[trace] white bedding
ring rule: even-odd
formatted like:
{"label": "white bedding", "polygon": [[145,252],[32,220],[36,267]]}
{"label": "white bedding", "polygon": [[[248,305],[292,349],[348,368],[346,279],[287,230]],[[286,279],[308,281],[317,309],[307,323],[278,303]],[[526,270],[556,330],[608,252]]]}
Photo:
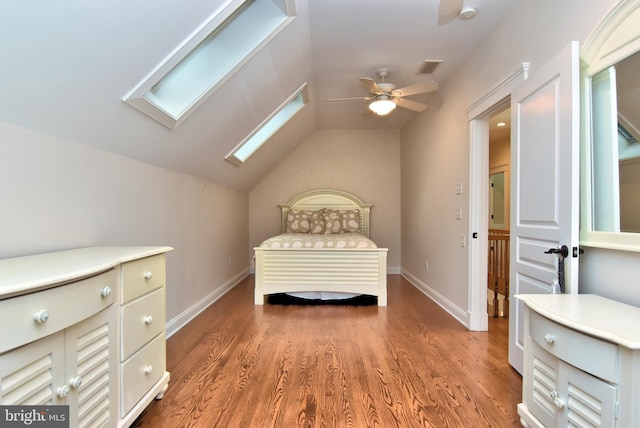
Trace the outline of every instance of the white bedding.
{"label": "white bedding", "polygon": [[325,248],[329,249],[333,248],[342,249],[352,248],[356,249],[371,248],[377,248],[376,244],[364,235],[359,233],[321,234],[297,233],[284,233],[270,238],[262,242],[259,248],[287,248],[298,249],[305,248],[316,249]]}

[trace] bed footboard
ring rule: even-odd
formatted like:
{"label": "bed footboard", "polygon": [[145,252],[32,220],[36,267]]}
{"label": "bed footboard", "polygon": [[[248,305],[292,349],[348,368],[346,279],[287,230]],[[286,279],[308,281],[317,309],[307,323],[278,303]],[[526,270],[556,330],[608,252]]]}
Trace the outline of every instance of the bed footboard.
{"label": "bed footboard", "polygon": [[319,249],[289,249],[255,248],[255,305],[264,305],[264,296],[277,293],[313,291],[344,292],[377,296],[379,306],[387,306],[387,248],[353,250]]}

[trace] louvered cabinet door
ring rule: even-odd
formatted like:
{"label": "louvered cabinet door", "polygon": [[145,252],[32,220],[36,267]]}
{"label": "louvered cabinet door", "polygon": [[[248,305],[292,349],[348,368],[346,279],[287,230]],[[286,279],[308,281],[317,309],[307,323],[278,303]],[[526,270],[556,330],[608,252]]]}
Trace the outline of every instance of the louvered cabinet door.
{"label": "louvered cabinet door", "polygon": [[531,385],[524,393],[530,410],[544,427],[553,427],[558,425],[560,414],[553,398],[558,393],[559,381],[559,359],[538,346],[534,345],[534,348],[531,359],[525,361],[525,370],[530,373]]}
{"label": "louvered cabinet door", "polygon": [[563,362],[560,362],[559,378],[559,384],[563,386],[564,391],[560,392],[560,396],[565,397],[564,410],[561,418],[562,426],[591,427],[616,427],[616,421],[615,407],[616,403],[616,386],[606,382]]}
{"label": "louvered cabinet door", "polygon": [[59,332],[0,355],[0,405],[60,405],[65,404],[64,387],[65,382],[64,375],[64,332]]}
{"label": "louvered cabinet door", "polygon": [[115,320],[107,310],[103,310],[90,318],[65,330],[65,380],[69,390],[67,400],[70,407],[70,426],[98,428],[115,426],[117,419],[117,383],[115,369],[117,363],[116,332]]}

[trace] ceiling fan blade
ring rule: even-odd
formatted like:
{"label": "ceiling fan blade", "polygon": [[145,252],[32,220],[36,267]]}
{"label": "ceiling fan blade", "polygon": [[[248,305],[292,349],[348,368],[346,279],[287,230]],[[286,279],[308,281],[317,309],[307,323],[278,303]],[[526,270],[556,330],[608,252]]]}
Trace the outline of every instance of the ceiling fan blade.
{"label": "ceiling fan blade", "polygon": [[353,101],[358,100],[360,101],[365,100],[369,100],[374,99],[371,97],[349,97],[345,98],[327,99],[326,100],[327,102],[331,102],[348,101]]}
{"label": "ceiling fan blade", "polygon": [[438,17],[438,25],[442,25],[447,23],[451,21],[457,17],[463,6],[463,0],[440,0],[440,3]]}
{"label": "ceiling fan blade", "polygon": [[393,100],[398,106],[411,110],[419,112],[421,112],[427,109],[427,106],[421,103],[420,103],[410,100],[402,98],[397,98]]}
{"label": "ceiling fan blade", "polygon": [[383,94],[384,92],[373,79],[367,78],[358,78],[359,82],[362,87],[371,94]]}
{"label": "ceiling fan blade", "polygon": [[402,88],[394,90],[392,93],[395,96],[400,97],[404,97],[419,94],[435,91],[439,89],[438,83],[434,81],[427,81]]}

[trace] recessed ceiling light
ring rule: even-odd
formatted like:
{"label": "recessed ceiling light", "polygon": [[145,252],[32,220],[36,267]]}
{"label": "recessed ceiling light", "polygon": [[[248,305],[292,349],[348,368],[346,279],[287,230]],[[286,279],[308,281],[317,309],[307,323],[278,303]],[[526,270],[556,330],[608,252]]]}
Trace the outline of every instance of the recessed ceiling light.
{"label": "recessed ceiling light", "polygon": [[504,122],[500,122],[496,124],[496,126],[501,127],[505,126],[507,124]]}

